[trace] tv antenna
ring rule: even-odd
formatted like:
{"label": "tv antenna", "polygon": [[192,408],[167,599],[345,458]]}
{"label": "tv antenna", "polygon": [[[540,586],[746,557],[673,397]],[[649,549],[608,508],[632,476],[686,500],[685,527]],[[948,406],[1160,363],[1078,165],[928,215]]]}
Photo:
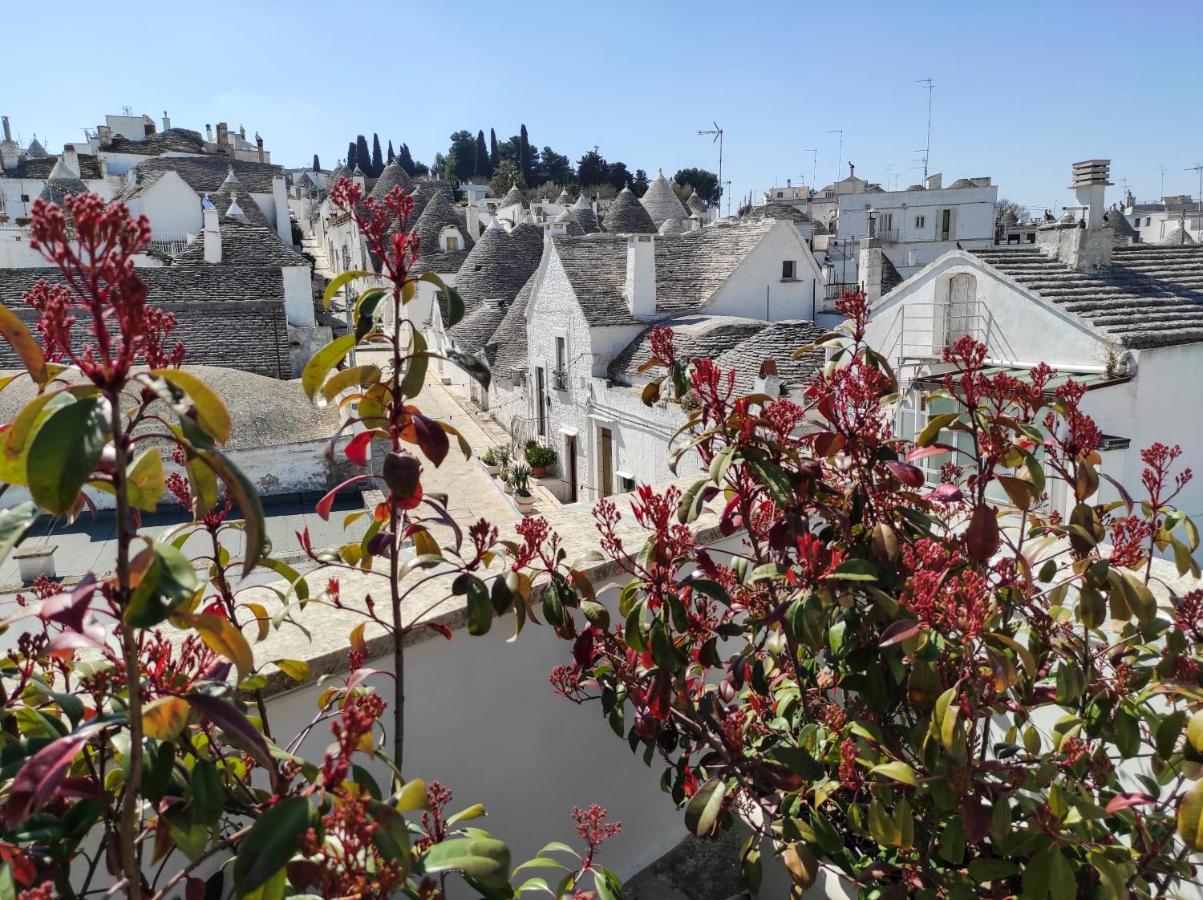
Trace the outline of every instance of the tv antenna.
{"label": "tv antenna", "polygon": [[[712,143],[717,142],[719,146],[719,157],[718,182],[720,189],[723,184],[722,173],[723,151],[723,140],[724,130],[714,121],[714,128],[707,130],[698,130],[697,135],[714,135]],[[728,198],[728,205],[730,205],[730,198]]]}
{"label": "tv antenna", "polygon": [[818,149],[805,149],[801,152],[808,152],[812,154],[812,179],[810,184],[810,188],[812,191],[816,189],[817,175],[817,159]]}
{"label": "tv antenna", "polygon": [[844,129],[833,129],[826,132],[839,134],[839,146],[837,164],[836,182],[838,185],[842,172],[842,146],[844,134],[845,133]]}
{"label": "tv antenna", "polygon": [[1163,163],[1158,168],[1161,177],[1160,182],[1161,185],[1160,194],[1158,198],[1159,202],[1165,195],[1165,189],[1164,185],[1165,175],[1167,168]]}
{"label": "tv antenna", "polygon": [[[1199,177],[1199,193],[1196,199],[1196,209],[1198,213],[1203,214],[1203,164],[1196,164],[1195,166],[1186,168],[1184,171],[1192,171],[1197,173]],[[1197,221],[1196,226],[1198,227],[1203,224]]]}
{"label": "tv antenna", "polygon": [[[726,194],[728,201],[728,218],[731,214],[731,192],[730,194],[731,181],[727,179],[727,181],[719,183],[725,186],[724,194]],[[721,203],[721,196],[720,201]]]}
{"label": "tv antenna", "polygon": [[924,181],[926,182],[928,174],[930,155],[932,110],[932,101],[935,85],[931,76],[923,79],[919,79],[916,83],[925,84],[927,88],[928,94],[927,136],[925,148],[923,150],[923,173]]}

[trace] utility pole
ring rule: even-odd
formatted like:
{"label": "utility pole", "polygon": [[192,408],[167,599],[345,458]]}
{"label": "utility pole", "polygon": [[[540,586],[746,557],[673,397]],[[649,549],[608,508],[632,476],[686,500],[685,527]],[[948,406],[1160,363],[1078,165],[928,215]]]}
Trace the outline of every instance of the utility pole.
{"label": "utility pole", "polygon": [[[837,171],[835,181],[838,185],[842,173],[842,146],[844,133],[844,129],[833,129],[826,132],[839,134],[839,146],[837,164]],[[837,196],[838,194],[838,186],[837,187]]]}
{"label": "utility pole", "polygon": [[1195,171],[1199,178],[1199,192],[1196,198],[1196,219],[1195,224],[1197,232],[1203,228],[1203,164],[1197,164],[1193,167],[1189,167],[1184,171]]}
{"label": "utility pole", "polygon": [[[714,128],[707,130],[698,130],[697,135],[714,135],[712,143],[717,142],[719,146],[719,154],[718,183],[721,189],[723,185],[722,173],[723,155],[723,142],[724,130],[714,121]],[[719,199],[720,207],[719,212],[721,216],[721,196]],[[728,206],[730,206],[730,198],[728,198]]]}
{"label": "utility pole", "polygon": [[917,80],[917,83],[926,84],[928,96],[927,136],[923,159],[923,168],[924,182],[927,182],[930,154],[932,111],[932,98],[935,85],[931,77]]}
{"label": "utility pole", "polygon": [[723,193],[727,196],[728,204],[728,218],[731,214],[731,192],[730,194],[731,180],[726,180],[728,181],[719,183],[725,187]]}

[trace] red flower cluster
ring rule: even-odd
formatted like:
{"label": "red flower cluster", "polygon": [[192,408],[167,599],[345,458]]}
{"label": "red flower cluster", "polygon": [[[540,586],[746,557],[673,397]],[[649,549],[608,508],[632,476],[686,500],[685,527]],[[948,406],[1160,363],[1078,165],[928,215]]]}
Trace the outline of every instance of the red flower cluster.
{"label": "red flower cluster", "polygon": [[[40,281],[25,297],[40,315],[38,324],[49,359],[68,360],[99,386],[122,385],[132,366],[142,362],[153,368],[181,365],[185,350],[180,342],[169,348],[168,338],[176,323],[175,317],[146,303],[147,288],[136,275],[133,259],[150,241],[150,225],[144,215],[133,220],[123,203],[106,204],[101,197],[90,193],[66,198],[68,217],[59,207],[39,199],[33,204],[30,245],[59,267],[64,283],[55,285]],[[72,327],[77,321],[76,311],[86,314],[95,342],[75,348]]]}

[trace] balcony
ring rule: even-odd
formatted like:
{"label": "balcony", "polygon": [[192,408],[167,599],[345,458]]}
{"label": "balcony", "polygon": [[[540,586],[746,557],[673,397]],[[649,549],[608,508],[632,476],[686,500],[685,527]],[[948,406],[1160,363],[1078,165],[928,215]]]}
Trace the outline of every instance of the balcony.
{"label": "balcony", "polygon": [[552,386],[556,391],[568,391],[568,379],[566,371],[562,369],[556,369],[551,372],[551,378]]}
{"label": "balcony", "polygon": [[875,233],[872,237],[874,237],[884,244],[893,244],[899,242],[899,229],[877,229]]}
{"label": "balcony", "polygon": [[838,299],[848,292],[855,292],[859,290],[860,286],[858,282],[830,282],[825,285],[824,300],[831,301]]}

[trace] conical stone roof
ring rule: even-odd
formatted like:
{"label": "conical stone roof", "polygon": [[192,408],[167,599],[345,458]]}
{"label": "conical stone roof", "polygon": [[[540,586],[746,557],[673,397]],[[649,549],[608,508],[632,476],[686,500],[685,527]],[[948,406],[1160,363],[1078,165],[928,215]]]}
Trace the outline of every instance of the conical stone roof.
{"label": "conical stone roof", "polygon": [[555,203],[558,205],[567,207],[567,206],[571,205],[571,199],[566,190],[562,190],[559,196],[556,198]]}
{"label": "conical stone roof", "polygon": [[395,160],[387,165],[377,179],[369,195],[378,202],[383,202],[385,196],[396,187],[400,187],[409,192],[414,191],[414,183],[406,171]]}
{"label": "conical stone roof", "polygon": [[1129,238],[1136,238],[1138,234],[1121,211],[1116,208],[1105,213],[1104,218],[1107,224],[1113,228],[1117,236]]}
{"label": "conical stone roof", "polygon": [[60,157],[54,166],[39,195],[42,200],[54,203],[61,206],[68,195],[86,194],[87,188],[83,181],[73,172],[68,168]]}
{"label": "conical stone roof", "polygon": [[658,230],[660,235],[679,234],[689,230],[686,225],[686,220],[679,218],[668,218],[660,226]]}
{"label": "conical stone roof", "polygon": [[528,222],[517,226],[510,231],[510,236],[516,246],[529,260],[537,264],[542,255],[544,238],[542,228]]}
{"label": "conical stone roof", "polygon": [[686,206],[692,213],[696,213],[700,216],[705,216],[708,211],[708,206],[695,191],[690,196],[686,202]]}
{"label": "conical stone roof", "polygon": [[448,193],[437,191],[429,200],[417,221],[416,228],[420,239],[419,256],[423,258],[440,252],[439,236],[446,227],[453,227],[459,230],[463,236],[466,247],[470,249],[474,242],[467,233],[462,220]]}
{"label": "conical stone roof", "polygon": [[511,187],[498,204],[498,210],[513,205],[520,205],[524,203],[524,196],[515,185]]}
{"label": "conical stone roof", "polygon": [[519,234],[518,241],[494,220],[477,241],[457,273],[455,285],[464,303],[465,316],[473,311],[485,300],[511,301],[534,270],[537,260],[532,262]]}
{"label": "conical stone roof", "polygon": [[606,212],[604,223],[605,230],[610,233],[643,233],[654,234],[658,230],[646,209],[628,186],[622,190]]}
{"label": "conical stone roof", "polygon": [[420,179],[414,182],[414,208],[412,214],[412,221],[416,222],[421,216],[430,200],[438,193],[445,193],[454,206],[454,192],[450,183],[440,179]]}
{"label": "conical stone roof", "polygon": [[458,349],[468,352],[475,352],[483,348],[492,337],[505,317],[510,304],[506,302],[489,299],[479,304],[458,323],[448,331],[448,335]]}
{"label": "conical stone roof", "polygon": [[582,236],[585,232],[581,226],[574,217],[572,210],[566,209],[558,214],[554,220],[554,223],[564,225],[567,234],[571,236]]}
{"label": "conical stone roof", "polygon": [[499,374],[520,372],[526,369],[528,357],[528,338],[526,312],[537,274],[532,274],[507,309],[503,319],[485,346],[485,354],[495,372]]}
{"label": "conical stone roof", "polygon": [[689,214],[675,193],[670,183],[661,170],[653,180],[641,200],[642,204],[649,214],[653,223],[658,227],[669,219],[686,219]]}
{"label": "conical stone roof", "polygon": [[601,232],[601,228],[596,214],[583,192],[570,209],[571,214],[585,234]]}

